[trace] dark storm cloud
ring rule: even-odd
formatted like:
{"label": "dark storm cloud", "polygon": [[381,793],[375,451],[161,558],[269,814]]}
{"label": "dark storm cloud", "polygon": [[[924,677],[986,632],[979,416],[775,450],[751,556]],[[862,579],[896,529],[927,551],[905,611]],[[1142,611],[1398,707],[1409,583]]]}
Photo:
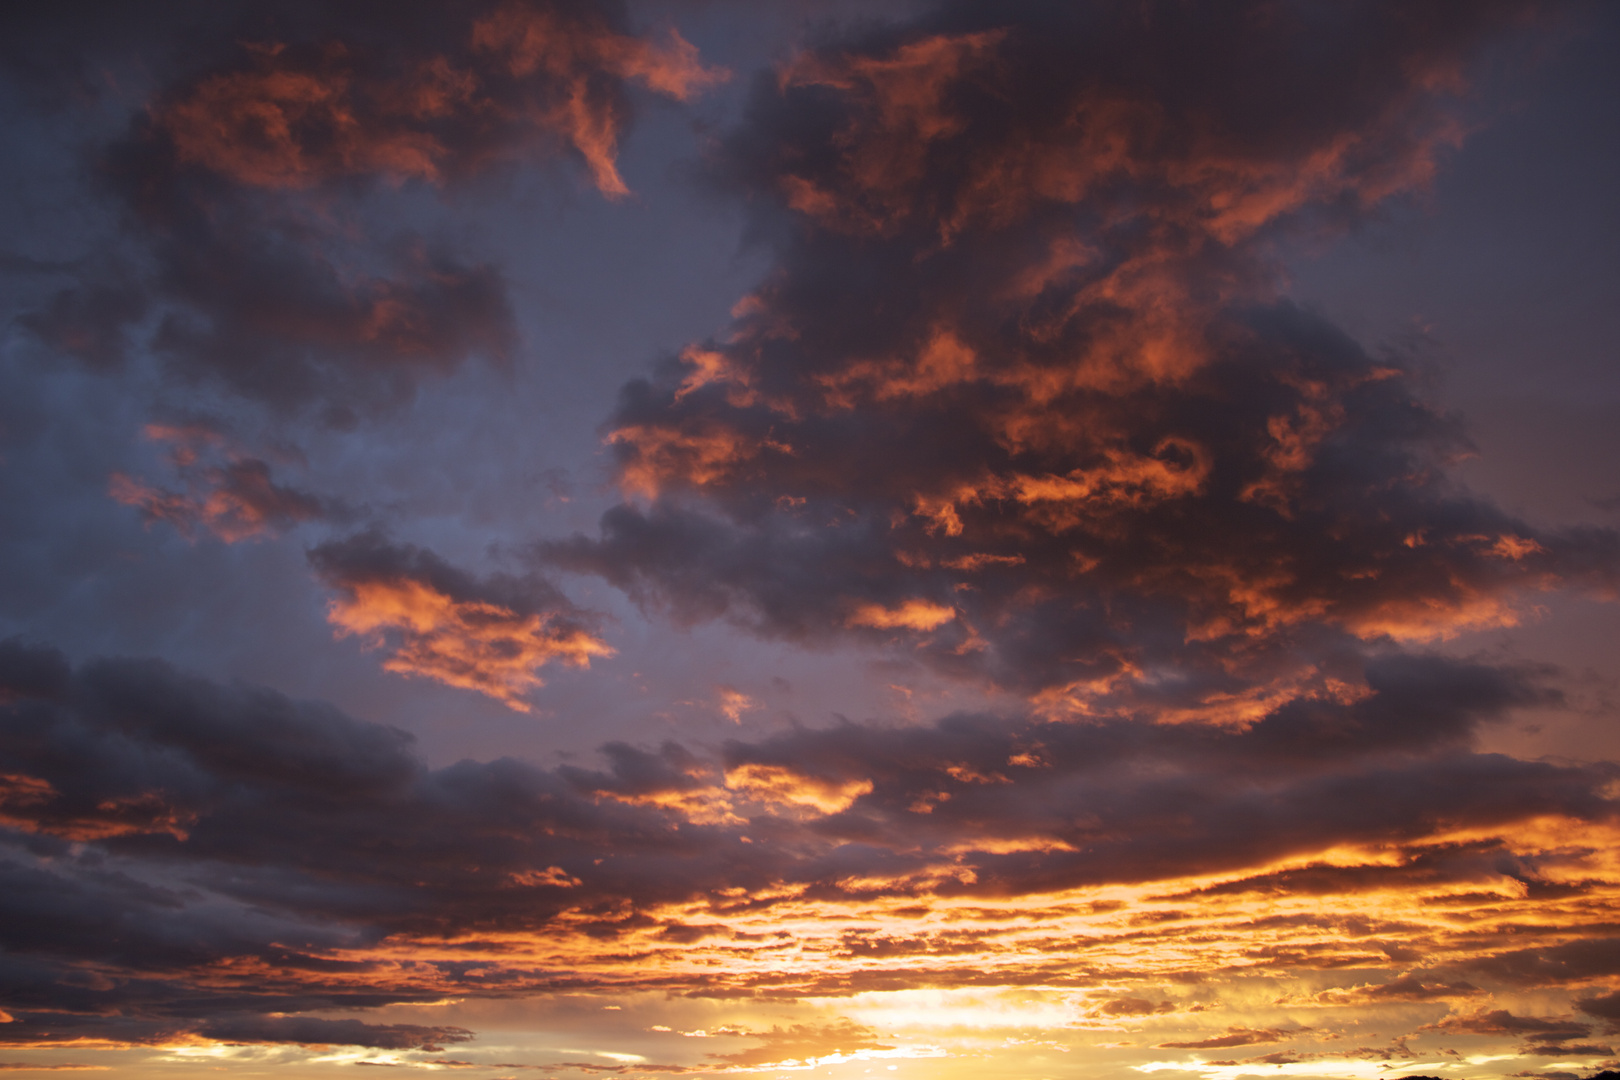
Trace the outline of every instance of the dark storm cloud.
{"label": "dark storm cloud", "polygon": [[600,747],[601,752],[609,761],[611,770],[607,773],[565,765],[556,771],[581,791],[592,794],[603,792],[632,797],[695,790],[713,782],[712,767],[678,743],[666,741],[656,754],[615,740]]}
{"label": "dark storm cloud", "polygon": [[[515,879],[556,866],[561,876],[632,880],[652,867],[596,866],[591,860],[606,853],[621,859],[640,845],[651,862],[724,859],[716,830],[683,824],[664,812],[585,798],[572,780],[507,759],[483,764],[468,761],[430,772],[410,751],[411,737],[395,729],[354,720],[325,705],[294,702],[265,689],[221,686],[184,676],[155,661],[97,661],[72,672],[54,651],[7,643],[0,658],[5,694],[6,820],[50,849],[49,839],[94,840],[110,855],[219,863],[222,875],[208,885],[279,911],[376,927],[535,926],[595,889],[581,883],[525,885]],[[731,876],[691,864],[697,876],[671,875],[671,896],[685,896],[704,880]],[[147,904],[181,906],[192,897],[143,892],[131,881],[128,895]],[[123,947],[103,936],[83,939],[86,950],[112,950]],[[280,939],[285,950],[298,951],[294,940]]]}
{"label": "dark storm cloud", "polygon": [[481,581],[449,565],[429,550],[391,543],[378,532],[366,532],[319,545],[309,551],[309,561],[323,581],[340,594],[329,606],[328,617],[340,635],[358,635],[368,646],[388,649],[387,669],[482,692],[520,711],[529,711],[522,694],[543,684],[534,669],[555,660],[584,668],[593,657],[612,655],[613,650],[593,632],[589,615],[576,608],[549,582],[533,574],[520,578],[500,574]]}
{"label": "dark storm cloud", "polygon": [[747,117],[713,163],[723,185],[746,198],[778,264],[725,332],[625,388],[609,429],[625,490],[653,501],[608,512],[600,536],[541,546],[543,557],[605,578],[683,621],[723,616],[793,641],[846,636],[913,649],[933,666],[1028,692],[1090,700],[1128,693],[1144,706],[1258,716],[1255,687],[1276,680],[1334,677],[1361,640],[1430,638],[1514,620],[1517,595],[1559,585],[1613,588],[1620,541],[1611,531],[1539,532],[1449,483],[1444,468],[1469,448],[1457,421],[1428,406],[1421,374],[1398,355],[1374,355],[1320,317],[1279,300],[1270,243],[1282,234],[1351,222],[1397,194],[1422,188],[1460,130],[1451,99],[1476,48],[1523,15],[1522,5],[1026,5],[950,6],[918,20],[823,43],[759,82]]}
{"label": "dark storm cloud", "polygon": [[[184,379],[211,382],[284,411],[320,403],[334,422],[347,422],[356,409],[400,402],[421,377],[453,369],[474,356],[504,364],[517,346],[503,275],[403,230],[381,232],[362,214],[368,195],[414,181],[445,188],[502,163],[567,154],[581,161],[595,186],[611,198],[628,193],[615,168],[616,144],[631,119],[631,83],[683,100],[718,78],[676,34],[657,42],[632,36],[609,4],[515,1],[475,4],[247,5],[226,18],[176,17],[175,38],[153,48],[165,56],[183,38],[191,50],[169,68],[179,73],[95,166],[102,185],[123,204],[129,233],[144,250],[145,271],[132,280],[82,280],[22,320],[44,344],[101,368],[117,366],[136,336]],[[115,11],[97,11],[90,23],[116,23]],[[48,36],[49,24],[23,27]]]}
{"label": "dark storm cloud", "polygon": [[[94,661],[74,670],[55,650],[10,643],[0,647],[0,825],[5,826],[0,921],[5,1001],[24,1021],[0,1031],[5,1039],[99,1037],[146,1042],[172,1031],[303,1042],[362,1041],[354,1031],[269,1023],[263,1015],[435,999],[449,992],[510,993],[556,986],[557,973],[438,957],[400,963],[365,950],[386,940],[555,932],[600,937],[664,928],[670,942],[729,934],[725,926],[659,921],[659,905],[699,900],[721,918],[769,888],[776,896],[846,901],[894,896],[1016,896],[1076,885],[1143,881],[1224,870],[1344,844],[1417,845],[1436,830],[1501,828],[1546,815],[1608,820],[1616,808],[1601,795],[1614,770],[1523,762],[1466,750],[1466,728],[1530,693],[1519,676],[1449,661],[1401,659],[1369,677],[1381,690],[1360,702],[1300,701],[1246,731],[1117,722],[1085,725],[958,718],[924,729],[849,727],[730,745],[717,763],[670,743],[655,752],[617,743],[603,748],[609,768],[543,770],[508,759],[425,768],[402,732],[246,685],[219,687],[152,661]],[[1483,958],[1475,965],[1512,984],[1605,975],[1602,940]],[[400,565],[448,590],[467,584],[419,552],[358,544],[342,558]],[[939,934],[893,955],[947,956],[976,947],[971,936]],[[371,1038],[445,1041],[450,1035],[404,1030]],[[850,948],[901,947],[901,940],[859,938]]]}

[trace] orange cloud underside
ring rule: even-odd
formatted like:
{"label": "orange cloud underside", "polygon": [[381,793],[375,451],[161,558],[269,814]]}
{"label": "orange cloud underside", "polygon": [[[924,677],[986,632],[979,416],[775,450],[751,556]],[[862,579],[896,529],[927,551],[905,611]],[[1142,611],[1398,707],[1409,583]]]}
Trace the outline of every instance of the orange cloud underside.
{"label": "orange cloud underside", "polygon": [[[1439,1020],[1497,1009],[1559,1014],[1559,1004],[1494,980],[1489,970],[1458,975],[1496,951],[1561,945],[1597,933],[1620,916],[1620,835],[1612,828],[1545,819],[1523,823],[1510,840],[1485,832],[1436,834],[1405,845],[1316,851],[1233,874],[1012,898],[950,896],[965,870],[950,859],[900,880],[877,872],[837,884],[861,895],[829,900],[814,885],[723,890],[698,901],[618,914],[594,906],[564,911],[539,935],[500,933],[452,940],[398,936],[371,948],[329,953],[359,968],[317,977],[324,986],[378,987],[430,997],[549,991],[553,972],[567,970],[572,991],[612,1003],[674,992],[724,1002],[738,1015],[769,1006],[826,1009],[889,1033],[884,1045],[970,1064],[987,1050],[973,1033],[995,1034],[999,1054],[1017,1053],[1012,1037],[1059,1039],[1080,1064],[1110,1048],[1135,1047],[1128,1060],[1169,1060],[1191,1069],[1216,1059],[1290,1051],[1313,1054],[1331,1076],[1336,1061],[1455,1061],[1456,1036],[1428,1032]],[[1427,883],[1418,867],[1429,855],[1506,842],[1522,855],[1557,866],[1535,885],[1485,868],[1461,879]],[[727,777],[737,787],[803,813],[836,812],[848,795],[760,773]],[[222,992],[245,985],[294,989],[314,979],[309,970],[244,958],[201,973],[201,983]],[[538,866],[508,883],[558,896],[576,886],[558,866]],[[1336,872],[1365,885],[1352,889],[1282,884]],[[1600,992],[1601,981],[1567,987],[1566,992]],[[804,1060],[784,1051],[764,1065]]]}
{"label": "orange cloud underside", "polygon": [[953,608],[919,599],[911,599],[891,608],[875,604],[864,604],[857,607],[850,615],[847,621],[851,627],[869,627],[879,629],[907,629],[922,632],[933,630],[953,620],[957,615]]}
{"label": "orange cloud underside", "polygon": [[576,666],[588,666],[591,658],[614,655],[610,645],[579,628],[558,626],[553,617],[541,614],[521,614],[492,603],[457,600],[419,581],[403,580],[355,583],[347,589],[348,595],[330,602],[328,617],[340,636],[358,636],[371,647],[391,649],[384,668],[402,674],[419,676],[485,694],[520,712],[531,711],[521,695],[544,684],[534,670],[554,660]]}

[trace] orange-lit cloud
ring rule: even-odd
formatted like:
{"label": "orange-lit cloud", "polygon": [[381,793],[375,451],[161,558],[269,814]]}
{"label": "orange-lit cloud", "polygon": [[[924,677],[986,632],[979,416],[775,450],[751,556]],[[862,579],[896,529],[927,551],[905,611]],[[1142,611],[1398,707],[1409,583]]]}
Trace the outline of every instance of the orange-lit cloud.
{"label": "orange-lit cloud", "polygon": [[555,659],[578,666],[588,666],[590,658],[613,654],[606,644],[580,629],[552,629],[548,616],[522,615],[499,605],[475,601],[457,601],[420,582],[408,580],[398,582],[359,582],[351,586],[347,597],[332,602],[327,616],[341,635],[357,635],[373,647],[384,647],[391,632],[399,637],[383,667],[399,673],[422,676],[486,694],[520,711],[530,711],[521,695],[543,684],[534,670]]}
{"label": "orange-lit cloud", "polygon": [[92,805],[74,805],[74,800],[66,798],[46,781],[26,775],[0,775],[0,825],[35,833],[45,833],[75,842],[93,841],[124,835],[144,835],[164,832],[182,841],[197,815],[173,808],[160,790],[135,794],[100,798]]}
{"label": "orange-lit cloud", "polygon": [[[1541,530],[1453,486],[1446,469],[1466,447],[1454,422],[1424,399],[1422,379],[1396,355],[1373,355],[1326,320],[1281,298],[1272,241],[1293,231],[1336,227],[1430,181],[1437,156],[1458,139],[1458,70],[1507,13],[1475,10],[1422,31],[1381,7],[1356,9],[1358,31],[1319,40],[1305,22],[1183,12],[1141,22],[1111,10],[1049,7],[1010,20],[986,11],[898,24],[874,36],[828,39],[761,84],[744,127],[720,148],[716,170],[784,240],[774,267],[721,333],[626,389],[610,429],[622,491],[651,502],[605,514],[599,535],[544,545],[555,564],[605,576],[644,604],[690,618],[726,617],[768,636],[808,641],[885,628],[928,631],[895,643],[944,672],[1088,714],[1113,710],[1225,721],[1307,678],[1339,678],[1342,659],[1371,643],[1436,641],[1517,622],[1543,589],[1613,589],[1620,551],[1612,532]],[[1168,62],[1198,40],[1197,63]]]}
{"label": "orange-lit cloud", "polygon": [[683,101],[726,75],[701,63],[691,45],[672,32],[666,46],[620,33],[588,8],[510,3],[472,22],[464,41],[432,43],[452,53],[411,57],[408,75],[368,78],[365,54],[335,39],[312,50],[279,42],[250,44],[245,68],[206,76],[161,109],[157,123],[171,140],[180,163],[203,167],[245,185],[270,188],[307,188],[350,175],[443,183],[448,173],[463,173],[502,148],[495,141],[467,142],[469,131],[502,132],[513,144],[522,144],[524,127],[558,136],[583,158],[598,189],[612,198],[629,194],[615,167],[616,146],[628,112],[618,87],[602,81],[639,82],[657,92]]}
{"label": "orange-lit cloud", "polygon": [[282,66],[283,47],[256,48],[262,66],[257,70],[220,74],[207,78],[164,111],[161,122],[183,164],[202,166],[245,184],[266,187],[308,187],[342,174],[381,174],[398,179],[415,178],[435,180],[447,150],[427,133],[401,128],[381,131],[367,130],[355,112],[353,77],[339,66],[323,71],[288,70]]}
{"label": "orange-lit cloud", "polygon": [[191,540],[201,529],[228,543],[263,538],[302,522],[327,516],[330,506],[309,493],[273,483],[269,464],[226,447],[224,438],[213,430],[153,424],[145,428],[146,438],[170,444],[170,461],[187,490],[183,493],[159,488],[121,473],[112,474],[107,491],[115,501],[136,508],[147,522],[163,521]]}
{"label": "orange-lit cloud", "polygon": [[874,604],[862,604],[848,616],[848,625],[881,629],[907,629],[924,632],[932,630],[956,618],[956,612],[952,608],[919,599],[910,599],[892,608],[887,608]]}
{"label": "orange-lit cloud", "polygon": [[159,92],[125,139],[105,150],[99,172],[123,199],[149,273],[89,271],[20,321],[43,343],[100,370],[115,370],[142,344],[187,381],[209,381],[286,413],[317,404],[336,422],[400,405],[421,379],[476,359],[507,364],[516,350],[517,334],[503,279],[495,267],[462,261],[445,244],[427,245],[387,211],[381,224],[364,208],[384,190],[413,182],[448,190],[503,164],[570,156],[580,160],[597,189],[612,199],[629,194],[616,165],[617,146],[633,118],[632,85],[682,101],[724,78],[673,30],[657,40],[635,36],[611,5],[538,1],[454,6],[380,21],[357,9],[331,7],[299,20],[260,10],[253,32],[214,44],[229,54],[185,71]]}
{"label": "orange-lit cloud", "polygon": [[[711,1066],[854,1058],[860,1052],[951,1058],[973,1050],[946,1030],[1039,1028],[1077,1050],[1120,1041],[1185,1064],[1242,1046],[1310,1060],[1388,1060],[1471,1039],[1534,1058],[1549,1046],[1585,1054],[1620,973],[1612,921],[1620,896],[1610,769],[1517,761],[1467,750],[1457,736],[1520,693],[1493,670],[1439,661],[1372,674],[1377,693],[1351,702],[1284,705],[1247,730],[955,719],[912,729],[858,724],[731,745],[713,762],[671,743],[654,752],[610,743],[604,769],[541,769],[509,760],[425,768],[401,732],[247,686],[218,687],[149,662],[103,661],[72,669],[57,653],[0,645],[1,722],[18,737],[0,743],[7,819],[43,844],[78,837],[87,855],[24,856],[4,867],[6,932],[27,927],[29,957],[70,980],[89,966],[117,977],[65,997],[10,999],[0,1043],[45,1047],[294,1043],[422,1049],[474,1041],[461,1023],[390,1024],[310,1015],[314,1003],[440,1002],[448,997],[553,993],[555,970],[567,970],[569,991],[609,1003],[674,990],[724,1003],[837,1001],[842,1020],[820,1033],[748,1022],[704,1033],[762,1043],[702,1050]],[[82,834],[74,807],[107,806],[141,789],[160,791],[191,827],[177,832],[158,819]],[[677,796],[722,791],[738,812],[698,820]],[[127,884],[178,864],[190,892]],[[1396,1051],[1356,1030],[1371,1025],[1417,1049]],[[112,918],[124,929],[116,941],[88,930]],[[935,1031],[906,1016],[931,1009]]]}
{"label": "orange-lit cloud", "polygon": [[531,710],[523,695],[544,684],[536,670],[553,661],[586,668],[592,658],[612,655],[614,650],[581,623],[579,612],[543,583],[495,580],[481,584],[449,567],[426,550],[393,546],[368,533],[344,541],[328,543],[311,551],[311,558],[323,578],[340,593],[328,606],[328,618],[339,636],[358,636],[368,647],[387,649],[386,670],[418,676],[485,694],[520,712]]}
{"label": "orange-lit cloud", "polygon": [[673,484],[707,485],[735,473],[765,453],[791,454],[791,447],[771,438],[751,440],[725,429],[685,432],[654,428],[623,427],[611,433],[609,442],[623,448],[630,457],[621,474],[621,483],[627,492],[653,497],[662,489]]}
{"label": "orange-lit cloud", "polygon": [[740,723],[743,713],[759,708],[758,701],[734,687],[728,686],[721,686],[716,688],[721,713],[734,723]]}
{"label": "orange-lit cloud", "polygon": [[592,84],[601,73],[642,83],[658,92],[682,101],[727,76],[725,72],[702,65],[694,48],[671,29],[667,46],[611,32],[606,28],[561,17],[561,13],[522,4],[510,4],[475,23],[472,33],[473,48],[501,62],[512,78],[521,81],[538,79],[558,84],[544,99],[537,95],[529,100],[530,118],[540,127],[559,131],[583,157],[599,190],[610,197],[622,197],[629,193],[615,166],[616,145],[622,126],[622,105],[601,95]]}
{"label": "orange-lit cloud", "polygon": [[[775,261],[723,327],[627,386],[604,430],[624,503],[606,511],[598,534],[523,546],[519,559],[602,576],[657,618],[724,621],[782,646],[848,646],[886,673],[919,666],[969,685],[969,706],[933,720],[914,710],[822,726],[692,671],[703,738],[651,722],[555,763],[446,754],[441,719],[373,722],[244,682],[216,683],[151,659],[70,660],[47,645],[0,642],[0,1047],[148,1056],[138,1067],[415,1068],[565,1076],[832,1074],[1187,1076],[1575,1076],[1614,1064],[1609,1027],[1620,1023],[1620,770],[1612,763],[1487,753],[1531,711],[1565,706],[1552,670],[1426,650],[1469,629],[1511,625],[1543,589],[1615,589],[1620,539],[1612,530],[1537,526],[1466,492],[1447,471],[1466,443],[1413,362],[1371,351],[1280,292],[1275,241],[1336,231],[1425,184],[1459,132],[1460,73],[1518,5],[1124,5],[1035,4],[923,7],[818,38],[759,82],[741,123],[706,146],[707,178],[738,197]],[[319,9],[183,71],[101,163],[154,270],[146,281],[86,280],[21,321],[41,343],[109,371],[138,338],[165,394],[227,391],[230,411],[370,438],[369,410],[409,401],[423,375],[523,357],[501,270],[373,224],[423,186],[457,194],[494,162],[576,157],[601,196],[627,195],[618,157],[638,87],[684,102],[720,78],[681,36],[636,37],[615,10],[585,1],[416,6],[393,22],[346,34],[350,8]],[[612,655],[598,622],[537,572],[479,575],[372,530],[309,549],[334,635],[378,652],[382,666],[529,711],[544,668]],[[183,532],[240,542],[343,516],[210,427],[157,426],[177,480],[114,475],[112,497]],[[404,727],[421,721],[437,734],[421,753]],[[611,717],[565,715],[571,738]]]}
{"label": "orange-lit cloud", "polygon": [[783,767],[749,763],[727,771],[725,779],[727,787],[743,793],[749,798],[794,808],[807,808],[822,814],[832,814],[847,809],[854,801],[872,790],[872,781],[858,779],[827,781],[805,776]]}

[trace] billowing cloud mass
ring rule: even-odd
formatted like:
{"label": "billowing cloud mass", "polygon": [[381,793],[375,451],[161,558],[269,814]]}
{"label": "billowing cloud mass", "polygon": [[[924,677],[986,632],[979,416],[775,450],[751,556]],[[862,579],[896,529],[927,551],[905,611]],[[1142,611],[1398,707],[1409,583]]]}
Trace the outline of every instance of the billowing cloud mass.
{"label": "billowing cloud mass", "polygon": [[630,194],[615,166],[617,142],[631,119],[630,85],[683,101],[725,77],[673,31],[659,42],[630,35],[607,4],[515,1],[502,4],[310,7],[253,4],[239,12],[217,57],[186,58],[182,73],[98,165],[103,180],[124,202],[128,226],[152,271],[72,285],[22,321],[45,344],[102,369],[120,364],[137,343],[161,357],[173,372],[285,410],[319,403],[332,423],[351,423],[355,410],[399,403],[422,375],[447,372],[474,357],[508,365],[518,344],[505,282],[495,265],[466,262],[447,247],[402,228],[381,232],[362,214],[362,197],[379,185],[427,184],[443,189],[506,162],[564,154],[581,160],[595,187],[610,199]]}
{"label": "billowing cloud mass", "polygon": [[431,552],[408,545],[392,545],[377,533],[361,533],[344,540],[327,542],[311,550],[308,558],[320,577],[340,594],[329,606],[328,617],[338,636],[359,636],[368,647],[388,649],[385,669],[402,674],[420,676],[483,693],[519,711],[529,711],[523,693],[543,684],[535,669],[554,660],[586,668],[592,658],[611,655],[614,650],[588,628],[588,619],[544,579],[497,577],[479,581],[449,565]]}
{"label": "billowing cloud mass", "polygon": [[609,430],[625,491],[650,501],[608,512],[599,537],[549,546],[555,563],[597,573],[684,622],[724,616],[790,641],[845,635],[910,651],[940,669],[1086,709],[1122,704],[1242,723],[1264,712],[1272,683],[1331,685],[1362,642],[1440,640],[1463,629],[1514,624],[1533,592],[1566,584],[1612,591],[1620,545],[1612,532],[1538,530],[1453,486],[1445,467],[1469,449],[1458,423],[1425,403],[1419,374],[1399,355],[1373,355],[1319,316],[1279,298],[1273,242],[1292,233],[1338,229],[1396,194],[1422,189],[1461,132],[1451,109],[1469,50],[1517,15],[1512,5],[1418,6],[1379,3],[1340,7],[1159,6],[1023,4],[967,7],[825,43],[759,80],[746,122],[715,155],[716,176],[749,198],[778,263],[721,337],[690,347],[652,379],[627,385]]}
{"label": "billowing cloud mass", "polygon": [[1614,673],[1597,604],[1620,587],[1620,531],[1545,512],[1507,482],[1463,483],[1471,429],[1442,399],[1430,360],[1300,300],[1289,275],[1351,232],[1419,214],[1519,63],[1559,47],[1571,14],[1530,0],[915,3],[781,6],[538,0],[176,3],[141,24],[94,3],[0,18],[0,117],[21,210],[0,209],[0,278],[19,283],[0,350],[0,1071],[105,1069],[136,1079],[203,1068],[318,1077],[360,1065],[512,1076],[1124,1077],[1587,1080],[1620,1061],[1620,765],[1613,756]]}

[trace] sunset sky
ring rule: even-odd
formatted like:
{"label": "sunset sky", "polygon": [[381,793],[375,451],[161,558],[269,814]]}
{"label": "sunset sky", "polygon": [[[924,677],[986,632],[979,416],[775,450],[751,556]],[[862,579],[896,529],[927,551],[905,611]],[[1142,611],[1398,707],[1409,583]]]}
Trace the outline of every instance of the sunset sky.
{"label": "sunset sky", "polygon": [[461,1077],[1226,1080],[1250,1077],[1579,1079],[1620,1065],[1620,68],[1620,5],[1492,0],[777,0],[21,1],[0,24],[0,1072],[99,1071],[114,1077],[347,1077],[377,1067]]}

